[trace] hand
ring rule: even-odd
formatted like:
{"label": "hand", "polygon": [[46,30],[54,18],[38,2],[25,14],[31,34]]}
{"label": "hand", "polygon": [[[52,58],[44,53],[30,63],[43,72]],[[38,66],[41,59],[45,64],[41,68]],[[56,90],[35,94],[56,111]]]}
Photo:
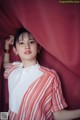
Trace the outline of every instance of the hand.
{"label": "hand", "polygon": [[9,50],[9,46],[12,45],[13,45],[14,40],[14,36],[13,35],[9,35],[9,38],[5,40],[5,49]]}
{"label": "hand", "polygon": [[8,45],[13,45],[14,40],[14,36],[13,35],[9,35],[9,38],[5,40],[5,44]]}

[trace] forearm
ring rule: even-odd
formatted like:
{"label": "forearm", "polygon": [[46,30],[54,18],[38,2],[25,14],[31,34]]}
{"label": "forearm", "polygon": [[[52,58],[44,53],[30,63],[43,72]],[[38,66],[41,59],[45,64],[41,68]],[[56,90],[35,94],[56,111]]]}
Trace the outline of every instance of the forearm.
{"label": "forearm", "polygon": [[71,120],[76,118],[80,118],[80,109],[76,110],[62,110],[54,113],[54,119],[57,120]]}
{"label": "forearm", "polygon": [[4,53],[3,64],[4,68],[6,67],[6,63],[7,65],[10,61],[10,56],[9,52],[10,50],[10,46],[5,43]]}

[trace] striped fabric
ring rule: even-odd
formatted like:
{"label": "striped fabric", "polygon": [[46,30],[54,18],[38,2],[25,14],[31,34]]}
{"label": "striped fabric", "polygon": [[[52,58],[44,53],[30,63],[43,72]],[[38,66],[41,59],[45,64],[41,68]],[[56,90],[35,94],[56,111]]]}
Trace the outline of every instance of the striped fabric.
{"label": "striped fabric", "polygon": [[10,64],[9,64],[5,67],[4,78],[7,79],[8,79],[8,77],[13,70],[17,68],[21,65],[20,62],[14,62]]}
{"label": "striped fabric", "polygon": [[[53,120],[53,116],[52,112],[55,112],[61,110],[66,107],[67,107],[67,105],[63,97],[62,91],[61,88],[61,84],[58,76],[54,70],[51,70],[42,66],[41,66],[39,70],[43,72],[44,74],[32,83],[27,90],[24,95],[23,99],[22,99],[20,107],[18,113],[13,113],[15,112],[10,111],[9,116],[9,120]],[[9,73],[8,74],[9,76]]]}

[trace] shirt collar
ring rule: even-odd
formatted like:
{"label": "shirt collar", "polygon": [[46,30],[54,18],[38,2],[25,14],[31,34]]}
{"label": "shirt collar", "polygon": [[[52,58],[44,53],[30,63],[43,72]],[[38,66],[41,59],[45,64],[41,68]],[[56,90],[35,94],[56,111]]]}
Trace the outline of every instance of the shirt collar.
{"label": "shirt collar", "polygon": [[38,62],[35,64],[24,68],[23,65],[23,63],[20,64],[20,67],[23,69],[21,70],[26,70],[35,69],[39,69],[40,68],[40,64]]}

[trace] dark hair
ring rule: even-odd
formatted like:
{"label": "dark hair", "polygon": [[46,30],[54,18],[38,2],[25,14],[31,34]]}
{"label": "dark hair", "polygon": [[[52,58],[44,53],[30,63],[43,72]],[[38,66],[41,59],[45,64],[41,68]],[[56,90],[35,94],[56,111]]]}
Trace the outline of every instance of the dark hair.
{"label": "dark hair", "polygon": [[20,33],[21,34],[25,32],[28,32],[26,33],[31,34],[28,30],[23,27],[22,27],[18,29],[17,29],[16,33],[15,33],[13,46],[16,47],[16,42],[20,41],[19,40]]}

